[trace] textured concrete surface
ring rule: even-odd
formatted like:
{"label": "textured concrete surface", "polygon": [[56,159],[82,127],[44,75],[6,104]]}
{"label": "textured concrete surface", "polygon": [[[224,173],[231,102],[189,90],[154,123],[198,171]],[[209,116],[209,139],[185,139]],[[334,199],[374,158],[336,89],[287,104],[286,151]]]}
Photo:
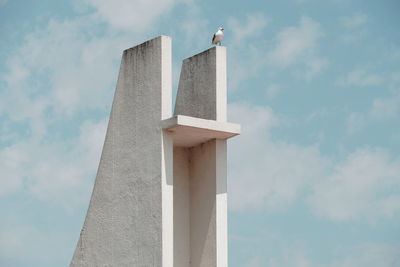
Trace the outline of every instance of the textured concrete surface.
{"label": "textured concrete surface", "polygon": [[174,115],[183,115],[212,120],[223,121],[227,121],[227,87],[226,64],[226,47],[220,46],[216,46],[203,52],[186,59],[183,62],[180,77]]}
{"label": "textured concrete surface", "polygon": [[124,51],[105,141],[95,184],[86,219],[70,266],[172,266],[173,252],[173,229],[172,214],[173,210],[172,169],[172,139],[161,131],[160,121],[171,116],[171,38],[162,36]]}

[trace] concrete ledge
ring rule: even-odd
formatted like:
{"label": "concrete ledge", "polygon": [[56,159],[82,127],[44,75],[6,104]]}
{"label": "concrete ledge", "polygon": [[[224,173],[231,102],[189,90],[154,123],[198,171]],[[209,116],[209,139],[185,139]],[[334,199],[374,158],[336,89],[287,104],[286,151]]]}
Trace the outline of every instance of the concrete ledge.
{"label": "concrete ledge", "polygon": [[172,135],[174,143],[174,146],[183,147],[192,147],[204,142],[214,139],[220,139],[224,140],[235,136],[240,134],[240,125],[232,123],[215,121],[216,120],[209,120],[186,116],[181,115],[177,115],[168,119],[161,121],[161,125],[163,129]]}

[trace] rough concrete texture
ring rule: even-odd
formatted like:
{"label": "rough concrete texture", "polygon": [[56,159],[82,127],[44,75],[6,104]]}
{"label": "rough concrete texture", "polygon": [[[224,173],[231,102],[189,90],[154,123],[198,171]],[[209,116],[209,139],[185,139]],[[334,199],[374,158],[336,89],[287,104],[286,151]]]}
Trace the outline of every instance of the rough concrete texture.
{"label": "rough concrete texture", "polygon": [[216,46],[184,60],[182,66],[179,83],[174,115],[183,115],[212,120],[223,121],[227,121],[226,109],[227,97],[226,54],[226,47]]}
{"label": "rough concrete texture", "polygon": [[172,266],[173,249],[172,238],[172,220],[166,217],[172,217],[172,171],[169,167],[172,163],[172,139],[163,137],[160,121],[171,116],[171,38],[162,36],[124,51],[105,141],[95,184],[85,222],[70,266]]}
{"label": "rough concrete texture", "polygon": [[[166,128],[175,132],[171,133],[174,140],[174,157],[173,161],[174,193],[174,267],[227,267],[227,208],[226,167],[226,140],[215,139],[224,131],[239,134],[240,128],[231,127],[224,123],[226,119],[226,47],[214,47],[206,51],[187,59],[183,62],[174,114],[177,116],[176,125]],[[205,138],[209,136],[215,136],[200,144],[186,148],[182,146],[197,138]],[[190,119],[186,124],[182,121],[180,126],[179,121],[179,115],[198,117]],[[180,130],[183,134],[179,134]]]}

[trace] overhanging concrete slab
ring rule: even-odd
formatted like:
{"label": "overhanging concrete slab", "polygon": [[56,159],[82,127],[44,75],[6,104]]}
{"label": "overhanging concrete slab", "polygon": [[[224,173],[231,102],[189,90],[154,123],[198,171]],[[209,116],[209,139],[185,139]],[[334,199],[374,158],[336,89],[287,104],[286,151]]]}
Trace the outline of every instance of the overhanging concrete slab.
{"label": "overhanging concrete slab", "polygon": [[224,140],[239,135],[241,129],[239,124],[209,120],[193,117],[181,115],[178,115],[162,121],[161,125],[163,129],[172,135],[174,146],[181,147],[192,147],[213,139],[219,139]]}

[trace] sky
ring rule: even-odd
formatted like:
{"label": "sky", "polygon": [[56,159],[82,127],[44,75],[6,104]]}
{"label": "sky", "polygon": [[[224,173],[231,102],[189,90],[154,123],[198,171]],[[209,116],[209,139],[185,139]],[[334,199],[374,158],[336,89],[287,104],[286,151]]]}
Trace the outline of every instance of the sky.
{"label": "sky", "polygon": [[279,1],[111,0],[0,0],[0,266],[69,266],[86,213],[99,161],[123,50],[160,35],[173,37],[173,81],[175,94],[182,60],[209,48],[212,35],[219,26],[225,27],[224,44],[228,50],[228,121],[242,124],[242,134],[228,142],[229,267],[320,267],[400,267],[400,2],[396,0],[283,0]]}

